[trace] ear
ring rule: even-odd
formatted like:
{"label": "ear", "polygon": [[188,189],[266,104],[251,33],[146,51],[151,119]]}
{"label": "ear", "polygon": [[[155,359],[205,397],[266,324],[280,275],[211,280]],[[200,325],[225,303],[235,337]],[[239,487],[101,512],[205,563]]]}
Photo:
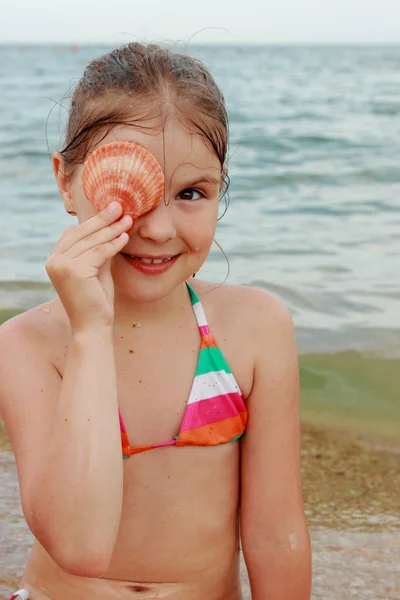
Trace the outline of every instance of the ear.
{"label": "ear", "polygon": [[55,152],[52,156],[52,166],[54,174],[55,175],[59,191],[64,201],[64,205],[65,209],[68,213],[72,215],[76,215],[74,207],[72,195],[71,190],[71,179],[68,175],[66,169],[66,164],[64,158],[61,153]]}

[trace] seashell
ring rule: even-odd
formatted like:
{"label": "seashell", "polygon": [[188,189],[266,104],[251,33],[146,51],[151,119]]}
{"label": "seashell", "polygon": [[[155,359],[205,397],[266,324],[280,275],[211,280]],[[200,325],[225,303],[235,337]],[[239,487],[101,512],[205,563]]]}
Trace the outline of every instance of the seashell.
{"label": "seashell", "polygon": [[120,202],[123,208],[123,214],[132,216],[134,222],[142,215],[153,209],[161,200],[164,190],[164,176],[160,165],[153,155],[142,147],[136,144],[128,142],[112,142],[96,149],[85,161],[82,173],[82,187],[87,198],[100,211],[106,208],[111,202],[116,200]]}

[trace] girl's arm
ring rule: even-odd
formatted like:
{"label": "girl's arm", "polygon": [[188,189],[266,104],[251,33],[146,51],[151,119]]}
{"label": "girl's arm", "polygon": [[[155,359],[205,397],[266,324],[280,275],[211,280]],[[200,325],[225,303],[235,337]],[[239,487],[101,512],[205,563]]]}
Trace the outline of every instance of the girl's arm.
{"label": "girl's arm", "polygon": [[253,290],[256,305],[250,313],[256,316],[253,328],[253,339],[255,351],[255,363],[253,387],[247,403],[249,417],[247,429],[242,444],[241,483],[241,533],[243,552],[249,575],[253,600],[309,600],[311,584],[311,554],[309,536],[303,506],[300,466],[299,375],[294,331],[290,314],[281,302],[263,292]]}
{"label": "girl's arm", "polygon": [[123,480],[112,328],[94,329],[90,332],[76,334],[72,337],[63,380],[46,355],[44,339],[30,316],[22,315],[4,324],[0,329],[0,409],[10,437],[17,463],[22,505],[27,522],[33,534],[59,566],[74,575],[99,576],[106,570],[111,557],[120,521]]}

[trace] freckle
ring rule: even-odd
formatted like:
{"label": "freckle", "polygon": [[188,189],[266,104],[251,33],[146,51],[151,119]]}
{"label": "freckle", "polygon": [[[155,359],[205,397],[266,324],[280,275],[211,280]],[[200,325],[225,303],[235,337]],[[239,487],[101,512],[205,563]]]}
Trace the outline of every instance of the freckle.
{"label": "freckle", "polygon": [[65,418],[65,422],[67,422],[67,418]]}
{"label": "freckle", "polygon": [[124,339],[122,335],[120,338],[120,339]]}
{"label": "freckle", "polygon": [[43,392],[43,389],[39,390],[42,392]]}
{"label": "freckle", "polygon": [[130,349],[129,348],[129,353],[132,354],[134,353],[134,350]]}
{"label": "freckle", "polygon": [[139,380],[139,383],[142,383],[142,380]]}
{"label": "freckle", "polygon": [[135,322],[134,324],[133,322],[132,327],[135,328],[136,326]]}

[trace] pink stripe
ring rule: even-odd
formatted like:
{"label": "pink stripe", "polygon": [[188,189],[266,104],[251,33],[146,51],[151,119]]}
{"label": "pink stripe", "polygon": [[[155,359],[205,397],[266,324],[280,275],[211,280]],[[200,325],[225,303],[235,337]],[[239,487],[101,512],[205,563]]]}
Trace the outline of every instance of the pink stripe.
{"label": "pink stripe", "polygon": [[152,444],[151,447],[152,448],[164,447],[165,446],[176,445],[177,440],[176,439],[170,440],[172,441],[156,444]]}
{"label": "pink stripe", "polygon": [[236,416],[240,412],[247,411],[241,395],[236,392],[217,396],[207,399],[192,403],[187,405],[180,432],[186,431],[212,423]]}
{"label": "pink stripe", "polygon": [[204,335],[208,335],[210,334],[210,330],[207,324],[203,326],[199,326],[199,330],[201,335],[204,336]]}
{"label": "pink stripe", "polygon": [[119,416],[120,430],[122,433],[126,433],[127,432],[126,427],[123,420],[120,410],[118,410]]}

